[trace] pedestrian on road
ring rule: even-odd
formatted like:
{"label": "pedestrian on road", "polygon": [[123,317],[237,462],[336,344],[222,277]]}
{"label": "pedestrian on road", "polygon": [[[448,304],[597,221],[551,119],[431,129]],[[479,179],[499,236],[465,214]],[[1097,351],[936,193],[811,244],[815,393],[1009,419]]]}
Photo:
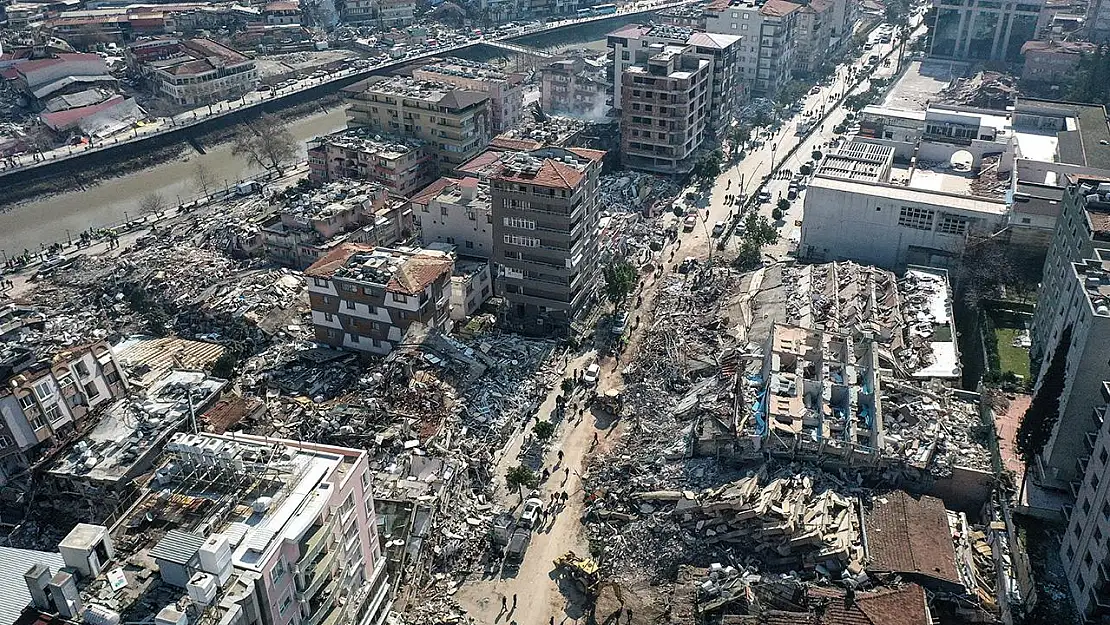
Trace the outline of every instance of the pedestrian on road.
{"label": "pedestrian on road", "polygon": [[514,592],[512,604],[512,609],[513,607],[514,611],[517,606],[517,594],[515,593]]}
{"label": "pedestrian on road", "polygon": [[542,478],[543,480],[547,480],[549,478],[550,474],[549,470],[545,467],[542,472]]}
{"label": "pedestrian on road", "polygon": [[505,596],[501,596],[501,611],[503,612],[507,610],[507,601]]}
{"label": "pedestrian on road", "polygon": [[562,462],[562,461],[564,457],[564,452],[561,450],[560,449],[557,453],[559,461]]}

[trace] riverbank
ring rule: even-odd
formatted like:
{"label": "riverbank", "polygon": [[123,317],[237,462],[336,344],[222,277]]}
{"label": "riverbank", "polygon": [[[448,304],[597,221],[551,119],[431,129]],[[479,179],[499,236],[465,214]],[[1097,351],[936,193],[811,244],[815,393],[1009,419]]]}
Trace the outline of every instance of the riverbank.
{"label": "riverbank", "polygon": [[[37,202],[62,194],[85,191],[92,187],[163,164],[198,154],[188,140],[147,152],[105,162],[63,175],[7,186],[0,190],[0,213],[18,209],[28,203]],[[338,94],[333,94],[317,100],[303,103],[274,114],[289,123],[342,106],[342,97]],[[244,124],[234,124],[225,127],[217,128],[191,139],[205,150],[231,143],[240,133],[245,131]]]}

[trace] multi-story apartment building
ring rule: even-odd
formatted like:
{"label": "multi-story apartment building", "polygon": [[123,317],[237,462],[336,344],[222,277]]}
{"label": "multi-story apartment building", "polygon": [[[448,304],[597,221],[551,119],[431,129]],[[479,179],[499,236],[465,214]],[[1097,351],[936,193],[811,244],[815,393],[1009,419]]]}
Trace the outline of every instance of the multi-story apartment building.
{"label": "multi-story apartment building", "polygon": [[598,179],[605,152],[575,148],[545,148],[506,157],[499,171],[490,178],[494,230],[494,262],[499,265],[495,290],[507,301],[502,320],[525,331],[544,333],[570,330],[595,301],[598,276],[597,262]]}
{"label": "multi-story apartment building", "polygon": [[494,253],[493,222],[488,181],[473,177],[467,177],[457,181],[453,180],[414,209],[414,215],[419,224],[422,243],[427,246],[436,243],[454,245],[461,256],[489,259]]}
{"label": "multi-story apartment building", "polygon": [[315,139],[308,143],[309,177],[315,184],[343,179],[366,180],[381,184],[392,193],[406,197],[435,181],[437,169],[434,158],[426,142],[409,138],[379,134],[364,128],[352,128]]}
{"label": "multi-story apartment building", "polygon": [[606,42],[613,52],[615,81],[613,91],[613,107],[621,110],[625,97],[622,75],[636,62],[636,51],[641,51],[658,44],[689,46],[684,54],[709,61],[710,73],[708,119],[703,128],[706,141],[719,141],[724,138],[745,101],[747,95],[740,71],[745,40],[740,36],[727,34],[699,32],[688,28],[673,26],[638,26],[632,25],[610,34]]}
{"label": "multi-story apartment building", "polygon": [[832,0],[813,0],[799,9],[795,33],[794,73],[805,76],[816,70],[823,64],[832,62],[829,55],[830,38],[829,30],[834,18],[833,13],[834,5]]}
{"label": "multi-story apartment building", "polygon": [[0,392],[0,413],[3,417],[0,427],[0,484],[4,484],[11,476],[27,467],[40,451],[61,443],[78,429],[84,426],[90,413],[106,403],[119,399],[127,393],[128,385],[107,342],[100,342],[68,349],[47,360],[40,359],[30,350],[13,347],[0,352],[0,372],[5,382]]}
{"label": "multi-story apartment building", "polygon": [[695,30],[704,31],[706,27],[706,16],[703,6],[699,4],[689,4],[665,9],[656,13],[660,23],[668,25],[687,27]]}
{"label": "multi-story apartment building", "polygon": [[657,44],[636,52],[637,63],[624,71],[622,77],[621,152],[623,163],[629,167],[667,174],[683,174],[693,170],[696,155],[704,139],[705,127],[710,117],[711,81],[710,62],[692,54],[690,46]]}
{"label": "multi-story apartment building", "polygon": [[1025,43],[1035,39],[1038,18],[1045,0],[1023,0],[1019,2],[995,3],[970,0],[946,0],[937,4],[935,20],[931,27],[932,41],[928,52],[930,56],[967,61],[995,61],[1020,62],[1022,48]]}
{"label": "multi-story apartment building", "polygon": [[134,69],[154,82],[160,92],[174,104],[186,106],[194,106],[214,103],[224,99],[238,97],[251,91],[257,86],[259,77],[253,60],[234,50],[209,39],[180,40],[168,39],[155,42],[141,42],[133,47],[130,57]]}
{"label": "multi-story apartment building", "polygon": [[450,283],[454,262],[449,255],[424,250],[404,251],[359,244],[343,243],[306,270],[311,311],[316,341],[339,348],[345,348],[368,354],[386,355],[402,342],[410,326],[416,322],[432,329],[450,330]]}
{"label": "multi-story apartment building", "polygon": [[612,86],[608,78],[608,71],[604,64],[580,57],[574,57],[555,61],[539,69],[540,80],[541,106],[546,113],[567,115],[595,120],[606,119],[610,108],[608,103],[609,91]]}
{"label": "multi-story apartment building", "polygon": [[1065,311],[1071,303],[1062,296],[1073,279],[1072,264],[1094,256],[1096,250],[1110,250],[1110,199],[1105,199],[1110,188],[1110,178],[1092,176],[1076,177],[1064,192],[1062,206],[1044,264],[1040,288],[1040,303],[1036,308],[1030,329],[1031,347],[1031,358],[1034,363],[1047,362],[1051,353],[1047,348],[1052,342],[1052,335],[1061,331],[1060,320],[1066,317]]}
{"label": "multi-story apartment building", "polygon": [[[377,533],[377,521],[368,456],[363,450],[255,436],[175,433],[167,444],[157,467],[157,488],[142,489],[136,502],[112,529],[81,522],[58,545],[67,572],[54,572],[36,566],[25,576],[35,610],[50,618],[75,619],[96,605],[96,614],[112,614],[100,590],[126,561],[129,569],[127,592],[116,596],[110,607],[145,622],[166,623],[202,622],[229,625],[315,625],[337,623],[382,625],[393,602]],[[197,503],[190,508],[179,501],[210,502],[199,515]],[[80,591],[74,581],[79,576],[83,582]],[[65,601],[46,599],[51,593]]]}
{"label": "multi-story apartment building", "polygon": [[262,224],[263,244],[266,256],[274,263],[304,270],[342,243],[364,243],[378,245],[390,245],[413,234],[412,212],[403,198],[392,196],[385,187],[377,183],[341,180],[328,183],[319,188],[301,192],[290,191],[273,216]]}
{"label": "multi-story apartment building", "polygon": [[1076,502],[1067,514],[1068,527],[1061,540],[1060,553],[1072,598],[1081,617],[1088,622],[1098,622],[1110,615],[1110,545],[1106,539],[1110,534],[1110,427],[1110,382],[1103,382],[1100,386],[1097,399],[1097,406],[1089,417],[1091,422],[1089,431],[1085,438],[1085,450],[1077,462],[1082,472],[1081,482],[1077,490]]}
{"label": "multi-story apartment building", "polygon": [[463,89],[444,83],[421,81],[403,77],[369,79],[344,89],[348,101],[347,120],[349,127],[364,127],[387,134],[400,134],[427,141],[435,157],[441,174],[446,174],[482,151],[490,140],[489,94]]}
{"label": "multi-story apartment building", "polygon": [[266,3],[263,9],[263,16],[264,20],[267,25],[291,25],[300,24],[302,17],[302,13],[298,3],[285,0],[279,0]]}
{"label": "multi-story apartment building", "polygon": [[516,126],[521,122],[523,115],[523,75],[518,73],[507,73],[494,65],[457,58],[450,58],[422,67],[413,71],[413,79],[449,84],[459,88],[488,94],[492,134],[500,133]]}
{"label": "multi-story apartment building", "polygon": [[415,0],[339,0],[336,4],[341,22],[350,24],[373,23],[384,29],[401,28],[413,25],[415,21],[414,13],[416,6]]}
{"label": "multi-story apartment building", "polygon": [[721,33],[741,36],[743,40],[739,57],[741,78],[752,96],[769,97],[773,98],[781,87],[791,80],[796,42],[795,31],[801,5],[783,0],[734,0],[726,6],[723,2],[712,4],[707,7],[706,29],[711,33]]}

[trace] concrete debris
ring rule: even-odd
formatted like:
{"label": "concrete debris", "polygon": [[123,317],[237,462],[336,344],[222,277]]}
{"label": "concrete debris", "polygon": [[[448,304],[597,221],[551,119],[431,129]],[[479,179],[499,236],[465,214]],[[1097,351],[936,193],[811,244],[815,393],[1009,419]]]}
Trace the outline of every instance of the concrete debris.
{"label": "concrete debris", "polygon": [[1016,80],[1012,75],[991,71],[983,70],[968,78],[957,78],[952,85],[941,91],[938,95],[942,102],[963,106],[1001,110],[1005,110],[1007,106],[1012,106],[1018,94]]}
{"label": "concrete debris", "polygon": [[671,179],[648,173],[632,171],[623,171],[618,174],[605,175],[600,180],[600,194],[601,204],[609,212],[641,212],[647,217],[653,217],[668,209],[681,191],[681,187]]}

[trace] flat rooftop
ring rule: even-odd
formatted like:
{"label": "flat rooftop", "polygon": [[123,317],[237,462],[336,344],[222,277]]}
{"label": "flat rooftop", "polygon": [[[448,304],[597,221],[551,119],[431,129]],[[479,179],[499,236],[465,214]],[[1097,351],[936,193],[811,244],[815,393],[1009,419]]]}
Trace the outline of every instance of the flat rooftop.
{"label": "flat rooftop", "polygon": [[417,100],[436,104],[453,109],[463,109],[489,99],[488,95],[481,92],[462,89],[450,84],[401,76],[378,79],[369,79],[346,88],[345,91],[365,91],[377,94]]}
{"label": "flat rooftop", "polygon": [[[1020,156],[1037,160],[1062,163],[1098,169],[1110,169],[1110,129],[1105,108],[1100,105],[1022,98],[1015,102],[1015,124],[1022,140]],[[1051,158],[1045,158],[1050,145],[1054,148]],[[1051,136],[1055,136],[1056,144],[1052,146]],[[1054,120],[1054,124],[1044,122]]]}
{"label": "flat rooftop", "polygon": [[519,75],[508,73],[496,66],[488,63],[467,60],[462,58],[450,57],[435,63],[422,66],[419,71],[447,76],[458,77],[476,80],[494,82],[501,82],[511,79],[515,82],[519,82]]}
{"label": "flat rooftop", "polygon": [[889,200],[917,202],[958,209],[973,212],[980,212],[995,215],[1004,215],[1008,211],[1005,201],[972,197],[946,191],[919,189],[895,185],[869,182],[837,179],[817,174],[809,184],[809,188],[819,188],[884,198]]}
{"label": "flat rooftop", "polygon": [[360,209],[388,196],[388,189],[376,182],[345,179],[326,183],[318,188],[295,192],[288,196],[278,212],[300,220],[327,220],[346,212]]}
{"label": "flat rooftop", "polygon": [[427,250],[404,250],[345,243],[330,252],[306,270],[305,275],[317,277],[339,278],[383,286],[387,291],[411,295],[416,295],[442,275],[451,271],[453,261],[448,255]]}
{"label": "flat rooftop", "polygon": [[1110,318],[1110,250],[1095,249],[1095,258],[1072,263],[1077,278],[1082,282],[1084,291],[1088,299],[1093,314],[1098,317]]}
{"label": "flat rooftop", "polygon": [[852,141],[838,150],[835,154],[829,154],[822,162],[819,168],[819,175],[848,180],[858,180],[874,182],[888,182],[890,169],[894,158],[894,147],[860,141]]}
{"label": "flat rooftop", "polygon": [[914,111],[924,111],[930,102],[937,101],[939,94],[947,87],[954,78],[964,75],[967,67],[962,63],[928,59],[923,61],[913,61],[902,76],[888,91],[881,105],[886,108]]}
{"label": "flat rooftop", "polygon": [[191,412],[198,414],[214,402],[227,384],[227,380],[211,377],[202,372],[177,370],[169,372],[150,388],[142,398],[126,398],[117,402],[110,407],[91,431],[59,457],[48,471],[52,476],[77,478],[97,482],[114,483],[131,478],[145,470],[152,456],[158,454],[167,437],[181,427],[188,419]]}
{"label": "flat rooftop", "polygon": [[328,144],[362,153],[372,154],[390,160],[394,160],[421,149],[428,144],[423,141],[406,137],[376,133],[366,128],[356,127],[320,137],[310,141],[310,150],[313,145]]}

